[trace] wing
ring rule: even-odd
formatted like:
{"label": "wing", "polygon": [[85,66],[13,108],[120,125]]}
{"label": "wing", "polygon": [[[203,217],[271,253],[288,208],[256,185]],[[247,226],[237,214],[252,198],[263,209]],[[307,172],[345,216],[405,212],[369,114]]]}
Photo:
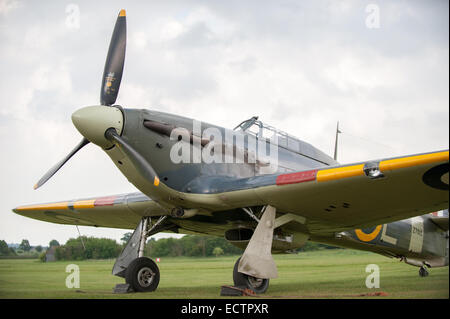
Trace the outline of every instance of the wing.
{"label": "wing", "polygon": [[142,193],[126,194],[66,201],[43,204],[22,206],[12,209],[16,213],[26,217],[49,222],[62,224],[130,229],[134,229],[143,216],[158,216],[166,214],[165,210],[158,204],[150,199]]}
{"label": "wing", "polygon": [[[287,174],[277,176],[274,185],[257,188],[255,192],[269,204],[275,206],[279,211],[297,214],[318,223],[317,227],[334,228],[338,227],[350,229],[361,228],[407,218],[442,209],[448,208],[448,199],[449,151],[443,151],[362,163]],[[314,222],[310,227],[314,228]]]}

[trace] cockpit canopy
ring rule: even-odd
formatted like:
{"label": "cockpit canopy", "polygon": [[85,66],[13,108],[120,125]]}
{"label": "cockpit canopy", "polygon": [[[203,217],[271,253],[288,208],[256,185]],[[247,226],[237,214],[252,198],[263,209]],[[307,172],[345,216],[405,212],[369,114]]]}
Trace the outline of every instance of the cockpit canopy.
{"label": "cockpit canopy", "polygon": [[241,131],[254,136],[259,139],[263,138],[271,142],[277,141],[279,147],[282,147],[291,151],[316,160],[328,165],[332,165],[337,163],[334,159],[324,153],[311,145],[291,135],[272,126],[266,124],[258,120],[258,116],[253,116],[253,117],[242,122],[233,129],[236,131]]}

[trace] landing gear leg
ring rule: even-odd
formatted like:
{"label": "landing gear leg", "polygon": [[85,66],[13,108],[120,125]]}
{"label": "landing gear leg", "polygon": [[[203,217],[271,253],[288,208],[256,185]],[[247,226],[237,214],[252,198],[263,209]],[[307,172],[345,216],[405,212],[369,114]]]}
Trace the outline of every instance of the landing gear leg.
{"label": "landing gear leg", "polygon": [[277,269],[271,253],[272,246],[274,225],[276,210],[274,207],[266,206],[260,220],[241,258],[239,258],[234,267],[233,278],[235,286],[242,286],[251,289],[257,293],[263,293],[267,290],[269,283],[269,278],[277,278]]}
{"label": "landing gear leg", "polygon": [[419,276],[421,277],[425,277],[429,275],[429,273],[425,267],[426,266],[421,266],[419,270]]}
{"label": "landing gear leg", "polygon": [[151,227],[151,217],[144,217],[136,228],[134,232],[123,251],[117,259],[113,267],[112,274],[126,279],[126,285],[117,285],[115,291],[128,292],[131,290],[139,292],[148,292],[156,290],[159,283],[160,275],[157,265],[150,259],[143,256],[146,241],[153,231],[167,216],[163,216]]}

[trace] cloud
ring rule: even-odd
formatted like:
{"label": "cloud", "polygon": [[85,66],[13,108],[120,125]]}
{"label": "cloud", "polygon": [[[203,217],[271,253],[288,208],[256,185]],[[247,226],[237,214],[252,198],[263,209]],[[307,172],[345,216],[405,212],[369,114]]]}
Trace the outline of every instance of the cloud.
{"label": "cloud", "polygon": [[11,11],[16,9],[20,7],[20,5],[19,1],[13,0],[0,0],[0,15],[5,15],[9,13]]}

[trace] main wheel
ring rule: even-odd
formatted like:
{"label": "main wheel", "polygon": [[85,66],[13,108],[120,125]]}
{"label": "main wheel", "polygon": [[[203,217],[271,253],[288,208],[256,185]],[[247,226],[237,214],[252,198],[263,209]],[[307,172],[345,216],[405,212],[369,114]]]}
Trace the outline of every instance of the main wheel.
{"label": "main wheel", "polygon": [[429,274],[425,267],[423,265],[421,268],[420,266],[419,272],[419,276],[421,277],[425,277],[429,275]]}
{"label": "main wheel", "polygon": [[126,271],[125,276],[126,281],[135,291],[140,292],[150,292],[155,290],[158,286],[160,278],[160,273],[158,268],[155,262],[150,259],[146,257],[139,257],[132,261],[129,265]]}
{"label": "main wheel", "polygon": [[233,277],[234,285],[237,286],[242,286],[250,289],[254,291],[255,293],[260,294],[264,293],[267,291],[269,284],[269,279],[265,279],[253,277],[242,273],[238,272],[238,268],[241,257],[236,262],[234,266],[233,273]]}

